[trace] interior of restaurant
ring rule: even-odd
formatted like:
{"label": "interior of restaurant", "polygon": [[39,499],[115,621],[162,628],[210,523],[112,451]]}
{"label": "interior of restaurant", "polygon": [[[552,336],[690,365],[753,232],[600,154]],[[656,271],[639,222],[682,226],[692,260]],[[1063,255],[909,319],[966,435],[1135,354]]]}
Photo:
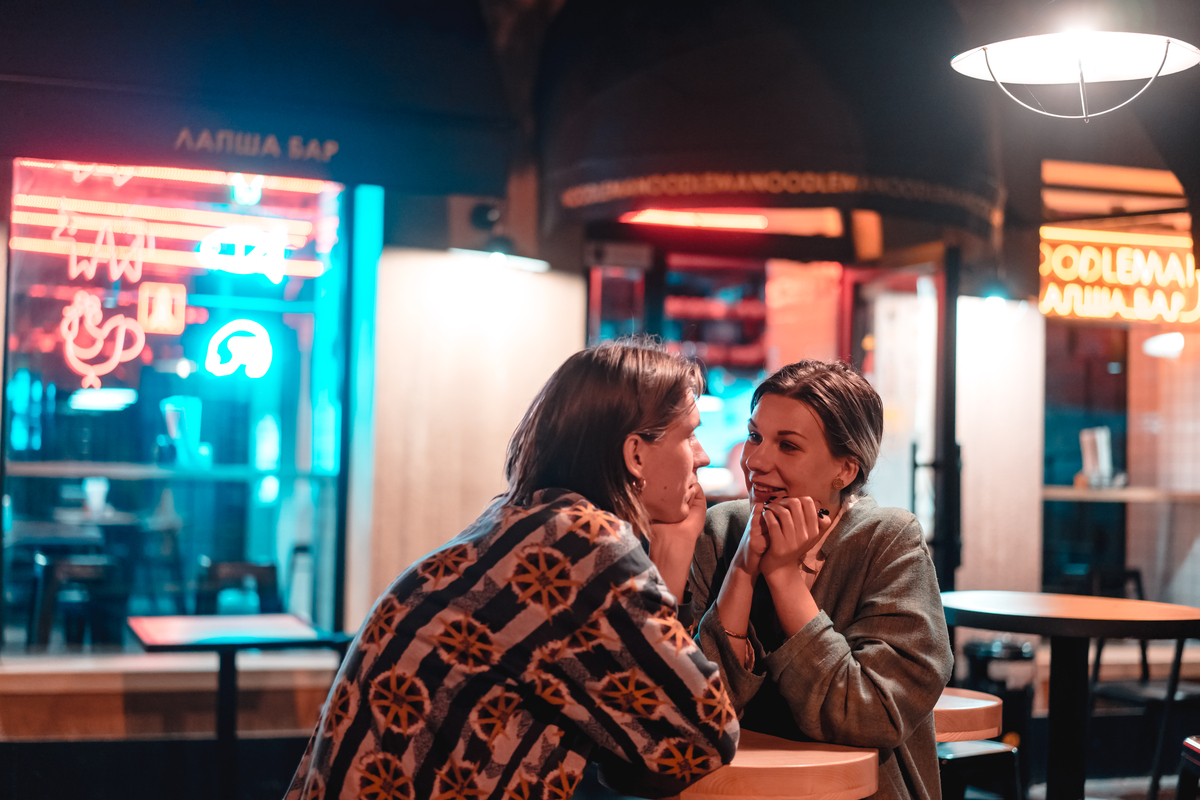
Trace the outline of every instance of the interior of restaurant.
{"label": "interior of restaurant", "polygon": [[[60,106],[32,107],[24,133],[0,141],[6,276],[0,598],[0,754],[35,765],[11,780],[32,786],[68,758],[197,775],[195,742],[210,746],[219,666],[211,653],[147,653],[126,624],[127,617],[285,612],[327,631],[355,632],[395,575],[464,527],[503,488],[504,445],[535,391],[562,360],[586,344],[647,332],[704,367],[700,438],[713,463],[699,475],[710,502],[747,494],[738,463],[752,389],[768,372],[800,358],[843,359],[860,369],[884,399],[884,441],[868,490],[881,504],[912,510],[931,544],[942,588],[1118,594],[1200,607],[1200,333],[1189,199],[1200,187],[1164,131],[1174,107],[1131,111],[1065,130],[1001,104],[949,73],[942,52],[984,23],[961,4],[929,2],[860,33],[923,75],[921,92],[900,91],[847,48],[844,11],[786,16],[713,8],[670,29],[644,8],[609,14],[595,4],[565,3],[499,26],[496,3],[459,31],[435,14],[416,41],[405,75],[442,63],[458,85],[413,88],[378,111],[397,126],[383,137],[331,102],[296,117],[309,85],[241,131],[212,111],[229,78],[201,87],[208,105],[144,108],[120,94],[108,98],[161,121],[149,134],[134,124],[82,144],[45,134],[65,124]],[[237,722],[246,772],[262,796],[281,795],[339,664],[334,650],[240,652]],[[1004,635],[1019,656],[982,667],[1012,708],[1004,730],[1027,745],[1026,780],[1044,781],[1049,645],[1033,636]],[[1096,775],[1146,773],[1155,721],[1101,701],[1092,720]],[[1141,651],[1135,640],[1106,645],[1099,680],[1137,676]],[[967,645],[999,635],[958,627],[959,679],[968,679]],[[1152,643],[1146,661],[1155,678],[1169,670],[1172,646]],[[1200,730],[1200,712],[1183,706],[1174,722],[1181,736]],[[1200,648],[1186,648],[1182,675],[1200,680]],[[116,766],[104,779],[141,797]],[[308,123],[331,134],[290,135]],[[526,24],[538,35],[502,37]]]}

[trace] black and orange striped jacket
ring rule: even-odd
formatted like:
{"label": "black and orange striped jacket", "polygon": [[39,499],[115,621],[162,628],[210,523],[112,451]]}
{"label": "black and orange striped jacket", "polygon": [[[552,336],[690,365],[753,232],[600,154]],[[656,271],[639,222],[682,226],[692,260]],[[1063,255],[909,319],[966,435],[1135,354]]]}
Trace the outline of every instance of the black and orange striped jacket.
{"label": "black and orange striped jacket", "polygon": [[589,758],[604,757],[608,771],[627,762],[630,774],[652,773],[654,784],[681,788],[733,758],[739,727],[715,665],[704,657],[676,616],[676,603],[630,526],[573,493],[547,489],[527,508],[493,505],[470,528],[404,572],[374,606],[341,667],[286,800],[365,798],[369,800],[565,800],[573,794]]}

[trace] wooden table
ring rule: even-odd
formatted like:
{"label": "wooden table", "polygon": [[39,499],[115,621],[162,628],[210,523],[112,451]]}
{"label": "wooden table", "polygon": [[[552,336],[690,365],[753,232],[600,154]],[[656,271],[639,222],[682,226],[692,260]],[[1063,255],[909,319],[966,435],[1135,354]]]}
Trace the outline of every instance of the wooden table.
{"label": "wooden table", "polygon": [[678,796],[678,800],[750,800],[778,798],[783,800],[859,800],[876,793],[878,781],[878,750],[819,743],[797,742],[742,729],[738,750],[731,763],[716,770],[689,787]]}
{"label": "wooden table", "polygon": [[128,625],[144,648],[150,652],[216,652],[219,657],[217,720],[216,726],[219,794],[220,800],[234,800],[237,796],[237,692],[236,651],[246,649],[277,649],[320,648],[343,649],[349,638],[343,634],[323,631],[290,614],[256,614],[252,615],[212,615],[128,617]]}
{"label": "wooden table", "polygon": [[1084,794],[1088,713],[1088,654],[1090,638],[1149,638],[1172,639],[1200,636],[1200,609],[1168,604],[1115,598],[1002,591],[943,592],[942,599],[948,625],[1048,636],[1051,642],[1047,800],[1082,800]]}

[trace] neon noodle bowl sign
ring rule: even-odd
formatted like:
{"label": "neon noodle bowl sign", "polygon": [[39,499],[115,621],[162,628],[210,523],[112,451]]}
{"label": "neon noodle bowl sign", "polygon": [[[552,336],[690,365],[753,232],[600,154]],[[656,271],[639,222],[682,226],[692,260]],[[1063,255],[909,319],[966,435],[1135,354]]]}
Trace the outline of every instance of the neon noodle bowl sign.
{"label": "neon noodle bowl sign", "polygon": [[1191,323],[1200,320],[1200,294],[1190,236],[1097,231],[1046,226],[1041,229],[1039,310],[1045,315],[1081,319],[1119,319],[1144,322]]}

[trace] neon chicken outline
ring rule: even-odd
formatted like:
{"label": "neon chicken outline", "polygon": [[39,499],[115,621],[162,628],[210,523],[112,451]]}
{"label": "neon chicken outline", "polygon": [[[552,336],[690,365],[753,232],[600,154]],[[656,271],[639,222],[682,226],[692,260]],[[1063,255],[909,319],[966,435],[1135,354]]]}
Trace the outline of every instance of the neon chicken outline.
{"label": "neon chicken outline", "polygon": [[[114,316],[104,321],[100,298],[84,290],[78,290],[70,304],[64,308],[60,329],[64,342],[64,357],[69,367],[82,377],[82,388],[101,388],[99,377],[113,371],[120,363],[130,361],[139,355],[145,344],[145,333],[137,321],[121,315]],[[98,364],[88,364],[84,359],[92,359],[101,352],[107,338],[115,329],[117,333],[112,353],[106,360]],[[94,340],[93,344],[85,347],[77,346],[75,341],[79,334],[81,326]],[[127,333],[133,337],[133,346],[128,349],[125,345]]]}

